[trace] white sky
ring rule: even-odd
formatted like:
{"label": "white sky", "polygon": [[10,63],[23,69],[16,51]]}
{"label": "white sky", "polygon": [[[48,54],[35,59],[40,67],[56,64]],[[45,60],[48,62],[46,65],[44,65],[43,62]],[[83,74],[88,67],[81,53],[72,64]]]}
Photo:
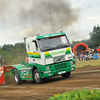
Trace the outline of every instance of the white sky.
{"label": "white sky", "polygon": [[72,7],[77,7],[77,6],[82,8],[80,8],[81,10],[80,17],[78,22],[73,25],[73,26],[69,28],[69,31],[72,27],[73,28],[73,32],[76,32],[74,33],[79,35],[77,36],[78,35],[71,36],[72,38],[72,40],[77,40],[82,39],[89,38],[89,32],[91,32],[94,26],[95,26],[99,25],[100,21],[100,0],[71,0],[72,4]]}
{"label": "white sky", "polygon": [[[87,38],[89,38],[89,32],[91,32],[93,28],[93,26],[97,26],[99,24],[100,20],[100,0],[70,0],[72,5],[71,4],[72,8],[79,8],[80,12],[78,21],[66,29],[64,29],[64,30],[68,36],[72,38],[72,40],[79,40]],[[8,44],[12,44],[20,42],[24,42],[23,38],[27,36],[25,33],[23,34],[19,31],[21,30],[26,31],[22,29],[27,26],[23,25],[17,26],[17,25],[10,27],[2,28],[2,25],[1,24],[4,24],[1,22],[0,24],[0,45]],[[28,29],[29,32],[31,32],[31,29]]]}

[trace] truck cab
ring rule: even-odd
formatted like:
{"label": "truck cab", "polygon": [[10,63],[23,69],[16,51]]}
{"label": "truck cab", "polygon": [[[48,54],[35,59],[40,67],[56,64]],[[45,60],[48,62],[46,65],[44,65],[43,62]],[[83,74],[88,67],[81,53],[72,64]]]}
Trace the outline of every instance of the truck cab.
{"label": "truck cab", "polygon": [[[24,39],[25,41],[26,48],[28,60],[28,61],[26,64],[25,62],[18,66],[15,66],[15,68],[18,72],[20,81],[21,80],[33,80],[38,84],[42,83],[42,79],[45,78],[61,74],[63,78],[68,78],[70,75],[72,73],[70,72],[75,70],[75,60],[74,62],[73,57],[71,47],[68,39],[65,33],[63,32],[61,32],[57,33],[49,34],[38,36],[29,37]],[[25,74],[25,72],[27,73],[28,71],[28,74]],[[24,74],[21,73],[23,72]],[[30,78],[29,76],[30,74]],[[15,78],[17,78],[16,76]],[[15,81],[16,83],[16,80]]]}

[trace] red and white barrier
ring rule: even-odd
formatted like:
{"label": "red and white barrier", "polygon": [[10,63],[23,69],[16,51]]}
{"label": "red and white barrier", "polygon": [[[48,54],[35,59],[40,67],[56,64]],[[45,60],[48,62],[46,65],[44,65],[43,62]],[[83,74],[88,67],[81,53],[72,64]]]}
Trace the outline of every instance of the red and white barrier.
{"label": "red and white barrier", "polygon": [[5,66],[0,67],[0,84],[4,84],[5,82],[4,73],[7,72],[11,72],[11,69],[16,68],[11,65],[7,65]]}
{"label": "red and white barrier", "polygon": [[4,84],[5,83],[4,74],[4,67],[0,67],[0,84]]}

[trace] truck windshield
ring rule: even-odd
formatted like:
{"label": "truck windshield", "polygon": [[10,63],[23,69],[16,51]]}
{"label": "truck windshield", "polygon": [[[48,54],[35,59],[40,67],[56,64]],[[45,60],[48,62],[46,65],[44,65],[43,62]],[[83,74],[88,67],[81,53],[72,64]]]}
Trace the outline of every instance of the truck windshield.
{"label": "truck windshield", "polygon": [[39,42],[40,49],[42,52],[47,51],[49,51],[55,49],[64,48],[69,46],[70,45],[66,36],[64,34],[63,36],[59,36],[53,37],[48,38],[38,39],[38,44]]}

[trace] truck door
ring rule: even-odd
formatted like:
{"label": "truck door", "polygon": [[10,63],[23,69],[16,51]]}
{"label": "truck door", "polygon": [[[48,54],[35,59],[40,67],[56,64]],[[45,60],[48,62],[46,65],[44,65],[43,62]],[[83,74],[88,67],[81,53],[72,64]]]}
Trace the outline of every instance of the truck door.
{"label": "truck door", "polygon": [[36,40],[35,40],[29,43],[28,44],[28,49],[26,50],[28,50],[27,54],[29,63],[33,63],[42,64],[44,62],[42,60],[44,59],[41,59],[41,52],[40,51]]}

